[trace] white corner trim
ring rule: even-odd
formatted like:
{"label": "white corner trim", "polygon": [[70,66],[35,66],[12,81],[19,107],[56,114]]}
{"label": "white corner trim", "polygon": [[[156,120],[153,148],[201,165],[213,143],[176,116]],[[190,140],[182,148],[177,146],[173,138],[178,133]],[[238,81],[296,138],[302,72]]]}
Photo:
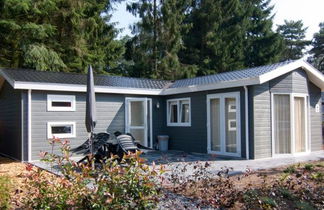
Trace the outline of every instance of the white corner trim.
{"label": "white corner trim", "polygon": [[[48,94],[47,97],[47,111],[76,111],[76,99],[75,95],[62,95],[52,94]],[[71,106],[63,107],[64,106],[60,107],[54,106],[53,107],[52,102],[70,102],[71,104]]]}
{"label": "white corner trim", "polygon": [[245,141],[246,147],[246,158],[248,161],[249,157],[249,126],[250,128],[249,123],[249,107],[248,94],[248,90],[247,86],[244,86],[245,94],[245,122],[246,120],[245,125],[245,137],[246,137],[245,139],[246,143]]}
{"label": "white corner trim", "polygon": [[[48,139],[51,139],[55,137],[60,138],[75,138],[76,136],[76,123],[74,122],[47,122],[47,135]],[[53,135],[51,130],[52,126],[71,126],[71,133],[54,134]]]}
{"label": "white corner trim", "polygon": [[28,91],[28,160],[29,162],[32,161],[32,148],[31,150],[32,146],[32,127],[31,129],[32,121],[31,117],[32,115],[32,104],[31,106],[32,101],[31,94],[32,90],[30,88]]}

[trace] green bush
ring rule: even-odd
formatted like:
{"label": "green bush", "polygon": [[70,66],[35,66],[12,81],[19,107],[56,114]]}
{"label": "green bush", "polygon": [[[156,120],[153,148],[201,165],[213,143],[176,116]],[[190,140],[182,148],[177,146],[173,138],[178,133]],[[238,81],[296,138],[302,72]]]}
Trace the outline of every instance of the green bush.
{"label": "green bush", "polygon": [[310,171],[313,170],[314,166],[313,164],[312,164],[305,164],[304,168],[306,168],[304,169]]}
{"label": "green bush", "polygon": [[9,209],[10,207],[10,193],[12,189],[12,184],[10,178],[6,176],[0,176],[0,209]]}
{"label": "green bush", "polygon": [[25,201],[26,207],[37,209],[133,209],[150,209],[155,208],[159,198],[160,187],[159,182],[159,175],[163,171],[144,164],[144,160],[140,158],[140,152],[132,154],[125,155],[121,161],[117,161],[117,157],[112,157],[108,159],[93,170],[91,166],[78,164],[70,159],[69,151],[69,147],[67,143],[62,143],[62,156],[58,156],[51,154],[44,154],[45,158],[44,160],[49,162],[53,161],[60,166],[63,176],[57,177],[39,169],[31,170],[28,176],[27,186],[30,194]]}

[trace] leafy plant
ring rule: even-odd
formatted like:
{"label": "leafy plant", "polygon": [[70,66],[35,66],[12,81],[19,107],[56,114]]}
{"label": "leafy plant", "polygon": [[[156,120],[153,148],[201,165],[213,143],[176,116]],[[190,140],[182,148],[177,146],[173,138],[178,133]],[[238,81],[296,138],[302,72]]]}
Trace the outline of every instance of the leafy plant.
{"label": "leafy plant", "polygon": [[62,155],[60,156],[53,154],[42,153],[44,161],[57,164],[63,176],[57,176],[44,171],[40,169],[29,168],[29,172],[26,183],[28,188],[29,194],[26,198],[25,203],[27,207],[37,209],[134,209],[151,209],[155,207],[159,199],[160,193],[159,176],[163,171],[154,166],[150,167],[144,163],[144,160],[140,156],[140,152],[126,154],[120,162],[118,158],[113,156],[107,159],[99,165],[93,170],[91,164],[87,165],[79,164],[70,159],[69,146],[68,142],[56,139],[52,144],[57,143],[61,144]]}
{"label": "leafy plant", "polygon": [[302,210],[312,210],[315,208],[307,202],[301,201],[300,201],[296,203],[296,208]]}
{"label": "leafy plant", "polygon": [[292,174],[296,172],[296,169],[294,165],[290,165],[292,166],[288,166],[286,169],[285,168],[283,172],[285,173]]}
{"label": "leafy plant", "polygon": [[312,174],[311,173],[311,178],[317,181],[323,181],[324,179],[324,174],[320,172],[316,172]]}
{"label": "leafy plant", "polygon": [[271,208],[277,207],[277,205],[276,201],[269,197],[261,197],[260,200],[263,207],[266,208],[273,207]]}
{"label": "leafy plant", "polygon": [[0,176],[0,209],[9,209],[10,207],[10,193],[12,189],[12,184],[10,178],[7,176]]}
{"label": "leafy plant", "polygon": [[304,169],[310,171],[313,170],[314,166],[313,164],[312,164],[305,164],[304,168],[306,168]]}

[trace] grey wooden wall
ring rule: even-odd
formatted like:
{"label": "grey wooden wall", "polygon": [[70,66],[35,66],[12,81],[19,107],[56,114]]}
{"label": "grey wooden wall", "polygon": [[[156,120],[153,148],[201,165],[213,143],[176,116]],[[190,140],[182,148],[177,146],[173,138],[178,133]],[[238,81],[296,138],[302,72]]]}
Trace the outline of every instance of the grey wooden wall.
{"label": "grey wooden wall", "polygon": [[310,82],[305,71],[299,69],[281,76],[261,85],[256,85],[251,87],[251,93],[253,98],[250,110],[252,114],[253,134],[250,138],[254,145],[252,151],[255,159],[271,157],[272,153],[272,139],[271,110],[271,93],[302,93],[309,94],[310,100],[310,122],[311,150],[313,151],[321,149],[322,139],[321,116],[321,109],[319,113],[314,112],[316,104],[320,102],[321,93],[320,89]]}
{"label": "grey wooden wall", "polygon": [[21,94],[19,90],[14,90],[9,83],[5,82],[4,83],[0,92],[0,108],[1,112],[0,117],[0,153],[1,153],[15,159],[22,160],[22,142],[21,138],[22,134],[21,127]]}

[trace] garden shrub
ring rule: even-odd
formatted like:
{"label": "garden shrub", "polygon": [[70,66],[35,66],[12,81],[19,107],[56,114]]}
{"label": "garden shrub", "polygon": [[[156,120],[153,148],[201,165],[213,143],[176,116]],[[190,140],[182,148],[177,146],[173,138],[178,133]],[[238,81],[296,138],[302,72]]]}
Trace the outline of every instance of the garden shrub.
{"label": "garden shrub", "polygon": [[[68,142],[62,142],[62,156],[43,153],[44,161],[52,163],[53,161],[61,168],[62,176],[51,175],[47,172],[40,169],[30,168],[27,181],[28,190],[30,195],[25,201],[26,207],[38,209],[73,209],[77,208],[84,209],[150,209],[155,208],[160,194],[159,175],[164,171],[156,168],[154,164],[150,167],[144,163],[144,160],[140,156],[140,152],[126,154],[120,162],[117,157],[108,158],[94,170],[88,165],[79,164],[70,159],[69,146]],[[61,142],[57,139],[56,142]]]}
{"label": "garden shrub", "polygon": [[12,189],[12,184],[10,178],[7,176],[0,176],[0,209],[9,209],[10,207],[10,193]]}

